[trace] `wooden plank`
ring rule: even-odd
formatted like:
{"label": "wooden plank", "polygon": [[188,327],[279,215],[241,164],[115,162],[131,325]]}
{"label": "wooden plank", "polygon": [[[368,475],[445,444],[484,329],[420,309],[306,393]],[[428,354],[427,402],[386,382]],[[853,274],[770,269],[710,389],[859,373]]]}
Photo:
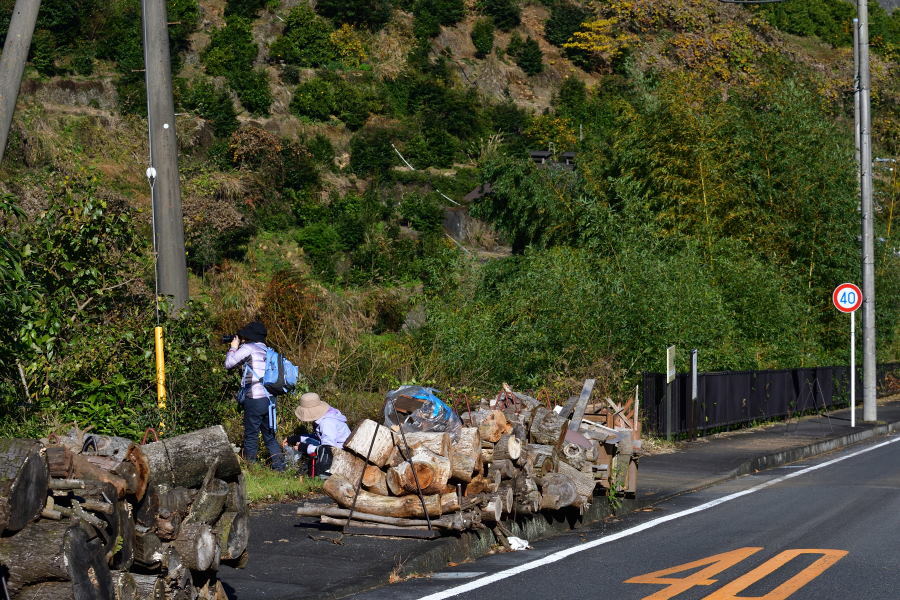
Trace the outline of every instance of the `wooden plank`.
{"label": "wooden plank", "polygon": [[595,384],[595,379],[591,378],[585,380],[581,393],[574,407],[574,411],[569,425],[569,429],[574,430],[578,429],[584,416],[586,408]]}
{"label": "wooden plank", "polygon": [[350,526],[345,526],[344,535],[362,535],[388,537],[405,537],[425,539],[434,539],[441,536],[440,530],[436,529],[428,530],[386,526],[380,527],[359,527],[355,523]]}

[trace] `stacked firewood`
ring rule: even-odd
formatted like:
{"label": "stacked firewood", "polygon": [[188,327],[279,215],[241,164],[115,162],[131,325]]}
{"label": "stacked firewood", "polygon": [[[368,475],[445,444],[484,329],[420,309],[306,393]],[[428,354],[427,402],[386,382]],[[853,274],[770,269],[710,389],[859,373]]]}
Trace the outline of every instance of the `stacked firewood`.
{"label": "stacked firewood", "polygon": [[239,565],[245,562],[249,534],[246,492],[237,457],[222,428],[218,426],[139,446],[124,438],[91,434],[77,429],[46,440],[0,440],[0,570],[11,597],[51,600],[76,599],[225,600],[225,592],[215,575],[220,563]]}
{"label": "stacked firewood", "polygon": [[321,522],[340,525],[423,528],[459,530],[498,524],[502,519],[573,506],[582,513],[591,503],[597,487],[617,493],[634,492],[636,484],[636,458],[640,448],[639,429],[626,424],[629,412],[608,400],[601,404],[587,405],[591,389],[586,385],[585,391],[562,406],[552,408],[506,387],[498,396],[461,415],[464,426],[454,437],[445,432],[400,432],[367,420],[360,423],[346,442],[343,450],[336,450],[330,478],[325,481],[324,491],[338,505],[306,504],[297,509],[300,516],[321,516]]}

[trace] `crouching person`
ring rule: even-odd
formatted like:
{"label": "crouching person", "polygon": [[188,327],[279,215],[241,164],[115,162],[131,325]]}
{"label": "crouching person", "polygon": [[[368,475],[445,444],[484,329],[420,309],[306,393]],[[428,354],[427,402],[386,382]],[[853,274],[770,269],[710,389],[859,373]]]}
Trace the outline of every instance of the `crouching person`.
{"label": "crouching person", "polygon": [[330,476],[330,468],[333,455],[332,448],[343,448],[344,443],[351,433],[346,418],[340,411],[321,400],[318,394],[312,392],[301,395],[299,406],[294,410],[299,421],[315,423],[315,434],[308,436],[301,436],[296,447],[305,451],[312,461],[311,468],[311,474],[320,476],[324,478]]}

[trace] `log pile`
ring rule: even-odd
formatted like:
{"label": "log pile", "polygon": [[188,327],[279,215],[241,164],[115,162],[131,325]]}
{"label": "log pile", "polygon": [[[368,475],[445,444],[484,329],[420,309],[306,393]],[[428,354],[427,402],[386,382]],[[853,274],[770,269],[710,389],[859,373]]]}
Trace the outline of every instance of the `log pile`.
{"label": "log pile", "polygon": [[304,504],[297,509],[298,516],[320,516],[321,522],[346,526],[457,530],[497,525],[504,518],[572,507],[582,513],[592,503],[596,488],[614,493],[635,493],[640,432],[635,423],[632,402],[623,407],[610,400],[589,405],[593,380],[588,380],[581,395],[569,400],[565,406],[551,408],[526,395],[505,388],[496,398],[481,401],[479,406],[461,415],[464,426],[454,441],[448,433],[419,432],[402,434],[369,420],[360,422],[342,449],[336,449],[330,477],[325,482],[324,491],[336,504]]}
{"label": "log pile", "polygon": [[243,565],[249,537],[246,491],[238,460],[222,428],[218,426],[140,446],[124,438],[96,435],[76,429],[48,440],[0,440],[0,569],[11,598],[37,598],[45,600],[170,600],[225,600],[226,595],[215,575],[220,564]]}

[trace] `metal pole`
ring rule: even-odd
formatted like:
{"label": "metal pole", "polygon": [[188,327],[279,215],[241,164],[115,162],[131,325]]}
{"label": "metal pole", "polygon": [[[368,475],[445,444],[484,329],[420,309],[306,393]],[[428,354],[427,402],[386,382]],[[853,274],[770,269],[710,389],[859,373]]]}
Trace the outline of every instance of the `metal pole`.
{"label": "metal pole", "polygon": [[858,0],[859,40],[860,147],[862,232],[863,334],[863,421],[872,422],[877,421],[876,406],[876,344],[875,311],[874,250],[874,228],[870,96],[869,52],[867,0]]}
{"label": "metal pole", "polygon": [[854,96],[854,117],[855,153],[857,168],[857,182],[861,183],[861,166],[860,156],[861,150],[860,146],[861,142],[860,137],[860,72],[859,49],[859,19],[855,17],[852,21],[853,37],[853,48],[854,70],[853,82]]}
{"label": "metal pole", "polygon": [[855,428],[855,406],[856,392],[855,388],[856,380],[855,336],[855,311],[850,313],[850,399],[851,421],[851,428]]}
{"label": "metal pole", "polygon": [[0,162],[3,159],[23,73],[31,42],[40,5],[40,0],[16,0],[0,60]]}
{"label": "metal pole", "polygon": [[696,401],[698,394],[698,374],[697,370],[698,354],[698,349],[691,349],[691,380],[692,384],[691,391],[691,397],[692,401]]}
{"label": "metal pole", "polygon": [[177,157],[177,148],[166,8],[165,0],[143,0],[143,31],[150,153],[150,169],[155,171],[151,181],[154,237],[157,264],[158,292],[159,296],[170,296],[176,311],[183,307],[188,298],[187,273]]}
{"label": "metal pole", "polygon": [[667,441],[671,441],[672,437],[672,412],[671,391],[672,383],[667,381],[666,386],[666,437]]}

